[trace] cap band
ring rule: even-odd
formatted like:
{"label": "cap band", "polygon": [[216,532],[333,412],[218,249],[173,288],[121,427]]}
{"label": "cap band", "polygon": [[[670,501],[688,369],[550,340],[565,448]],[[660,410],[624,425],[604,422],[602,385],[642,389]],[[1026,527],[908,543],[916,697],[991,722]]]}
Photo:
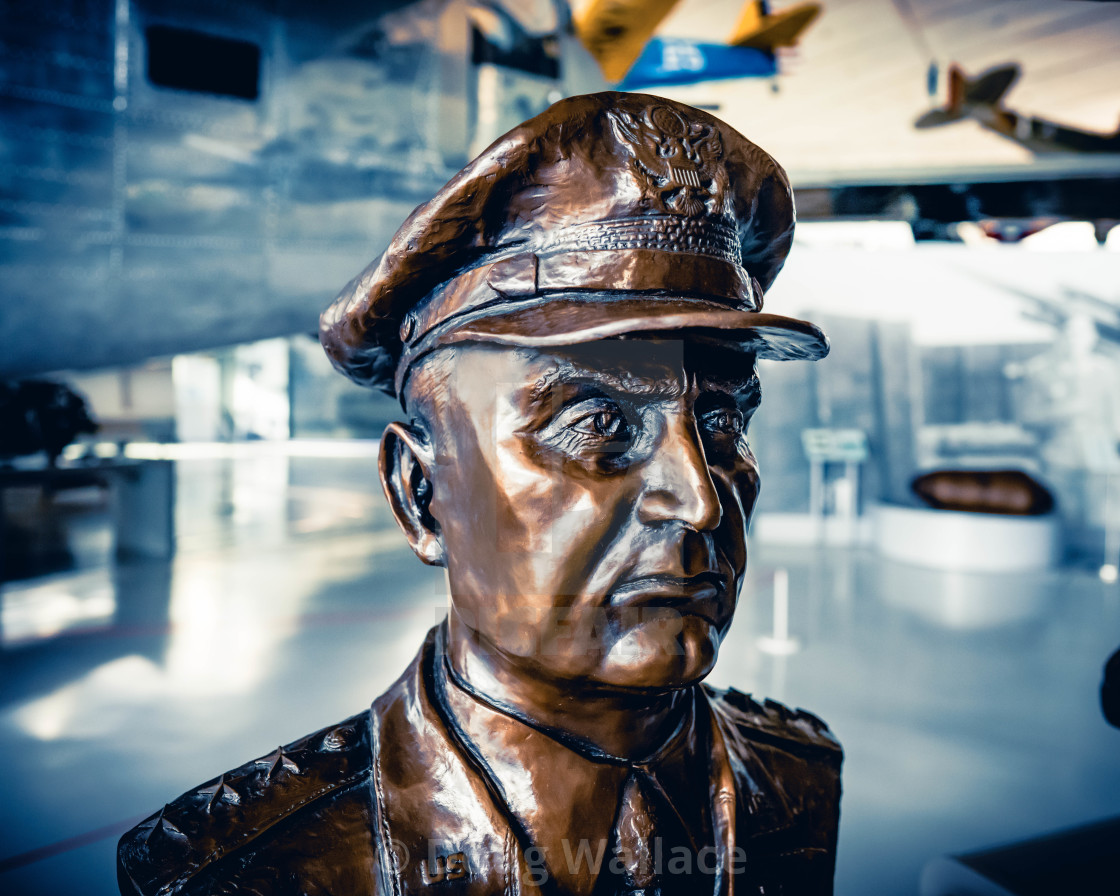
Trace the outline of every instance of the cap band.
{"label": "cap band", "polygon": [[585,251],[619,249],[653,249],[670,252],[698,254],[719,258],[737,265],[742,263],[740,238],[736,228],[724,218],[709,215],[701,217],[685,217],[677,215],[643,215],[645,216],[594,221],[557,229],[549,235],[546,247],[540,254],[574,251]]}
{"label": "cap band", "polygon": [[644,292],[681,295],[700,295],[721,300],[742,311],[761,310],[761,290],[756,290],[748,273],[738,264],[712,256],[644,249],[563,252],[540,256],[529,253],[503,259],[465,272],[437,289],[425,302],[405,315],[400,328],[400,338],[406,349],[435,328],[460,315],[489,305],[556,292]]}

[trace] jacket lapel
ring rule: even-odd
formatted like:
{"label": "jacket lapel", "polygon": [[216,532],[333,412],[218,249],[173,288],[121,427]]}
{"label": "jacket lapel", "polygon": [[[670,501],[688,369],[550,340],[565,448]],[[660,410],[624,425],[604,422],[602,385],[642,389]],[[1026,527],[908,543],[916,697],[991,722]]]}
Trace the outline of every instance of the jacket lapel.
{"label": "jacket lapel", "polygon": [[448,896],[519,892],[519,860],[508,825],[476,773],[453,742],[431,701],[426,681],[433,658],[433,636],[430,632],[421,652],[399,680],[373,704],[371,715],[375,762],[372,777],[385,890],[397,896],[428,892],[435,885]]}

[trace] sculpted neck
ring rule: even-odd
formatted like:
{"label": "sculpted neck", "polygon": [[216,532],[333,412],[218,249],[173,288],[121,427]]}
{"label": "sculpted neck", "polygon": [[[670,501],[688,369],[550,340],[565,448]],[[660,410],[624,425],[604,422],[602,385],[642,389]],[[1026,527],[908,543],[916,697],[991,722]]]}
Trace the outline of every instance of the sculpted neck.
{"label": "sculpted neck", "polygon": [[524,669],[516,660],[479,641],[478,635],[466,627],[453,612],[449,616],[448,657],[455,672],[473,688],[496,703],[510,707],[542,727],[561,730],[611,755],[639,761],[655,752],[675,731],[688,704],[690,689],[649,694],[545,680]]}

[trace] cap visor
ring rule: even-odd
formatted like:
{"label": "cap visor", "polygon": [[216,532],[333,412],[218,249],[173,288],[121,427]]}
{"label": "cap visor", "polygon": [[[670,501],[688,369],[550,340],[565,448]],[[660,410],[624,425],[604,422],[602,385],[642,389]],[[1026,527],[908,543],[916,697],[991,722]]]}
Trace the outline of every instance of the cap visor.
{"label": "cap visor", "polygon": [[811,322],[762,312],[745,311],[701,298],[649,296],[559,296],[555,294],[526,303],[501,303],[455,319],[424,337],[416,347],[421,350],[463,342],[488,342],[520,346],[562,346],[639,333],[667,334],[684,331],[701,338],[731,344],[764,358],[780,360],[816,360],[827,356],[830,344],[824,333]]}

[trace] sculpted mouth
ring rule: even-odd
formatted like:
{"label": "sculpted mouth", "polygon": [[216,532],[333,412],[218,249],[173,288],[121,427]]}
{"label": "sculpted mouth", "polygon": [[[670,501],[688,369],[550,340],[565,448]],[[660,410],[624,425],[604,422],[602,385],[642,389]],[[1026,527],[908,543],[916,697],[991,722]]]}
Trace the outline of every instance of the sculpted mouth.
{"label": "sculpted mouth", "polygon": [[663,607],[702,616],[714,625],[727,614],[723,606],[728,587],[727,578],[716,572],[706,572],[687,577],[659,574],[636,577],[626,580],[613,590],[610,597],[610,606],[618,608],[638,607],[642,608]]}

